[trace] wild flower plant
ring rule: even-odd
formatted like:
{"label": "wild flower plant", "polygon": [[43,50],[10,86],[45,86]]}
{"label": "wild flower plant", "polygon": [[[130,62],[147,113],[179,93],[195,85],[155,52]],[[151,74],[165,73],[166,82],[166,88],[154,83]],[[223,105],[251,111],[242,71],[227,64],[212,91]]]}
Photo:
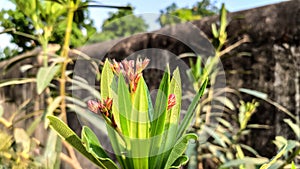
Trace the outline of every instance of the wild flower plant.
{"label": "wild flower plant", "polygon": [[156,98],[155,104],[152,103],[150,93],[143,77],[142,72],[149,63],[148,59],[143,60],[137,59],[136,61],[132,60],[124,60],[120,62],[113,61],[112,63],[106,60],[101,76],[101,100],[90,100],[87,104],[90,111],[104,118],[105,120],[109,138],[115,155],[119,163],[119,166],[109,158],[94,132],[87,126],[83,127],[81,139],[65,124],[61,120],[54,116],[47,116],[50,121],[50,126],[63,138],[75,148],[94,163],[103,168],[129,168],[148,169],[165,168],[178,168],[183,165],[188,161],[188,157],[183,155],[190,139],[197,140],[197,135],[190,133],[187,134],[186,131],[193,117],[195,108],[207,85],[207,81],[205,81],[196,95],[188,109],[186,114],[180,124],[181,96],[181,81],[178,67],[174,72],[171,79],[168,66],[163,76]]}

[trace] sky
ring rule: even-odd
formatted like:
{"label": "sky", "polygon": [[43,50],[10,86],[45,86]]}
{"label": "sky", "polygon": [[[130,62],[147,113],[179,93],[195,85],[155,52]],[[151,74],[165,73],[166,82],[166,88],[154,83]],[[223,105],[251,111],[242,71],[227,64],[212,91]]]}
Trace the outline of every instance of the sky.
{"label": "sky", "polygon": [[[149,30],[150,31],[160,28],[156,20],[160,13],[160,9],[161,11],[174,2],[179,7],[192,7],[198,0],[133,0],[129,1],[123,0],[96,0],[96,2],[105,5],[110,5],[125,6],[130,3],[135,9],[134,14],[142,16],[146,21],[150,27]],[[217,6],[220,7],[222,3],[225,3],[226,9],[231,12],[239,11],[269,4],[272,4],[284,1],[286,0],[217,0]],[[94,19],[94,23],[97,29],[101,28],[102,23],[108,16],[108,12],[115,12],[115,9],[95,8],[90,8],[90,18]],[[9,43],[10,37],[4,34],[0,34],[0,50],[7,46],[7,45],[11,46]],[[0,5],[1,3],[0,9],[13,9],[14,5],[8,0],[0,0]],[[0,27],[0,31],[2,30]]]}

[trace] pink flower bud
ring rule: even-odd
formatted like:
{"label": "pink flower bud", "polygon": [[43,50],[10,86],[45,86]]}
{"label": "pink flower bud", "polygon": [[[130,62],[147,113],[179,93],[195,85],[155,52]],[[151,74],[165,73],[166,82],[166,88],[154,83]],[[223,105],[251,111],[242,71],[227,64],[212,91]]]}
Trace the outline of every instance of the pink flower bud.
{"label": "pink flower bud", "polygon": [[87,102],[88,108],[88,109],[94,113],[98,114],[99,112],[99,102],[98,101],[90,100]]}

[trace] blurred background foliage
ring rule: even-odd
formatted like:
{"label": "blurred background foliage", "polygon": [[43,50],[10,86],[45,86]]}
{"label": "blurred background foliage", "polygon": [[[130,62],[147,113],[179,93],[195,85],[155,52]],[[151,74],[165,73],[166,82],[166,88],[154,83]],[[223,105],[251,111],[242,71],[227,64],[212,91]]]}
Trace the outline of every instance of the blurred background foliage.
{"label": "blurred background foliage", "polygon": [[[29,3],[24,3],[21,1],[15,0],[17,1],[12,1],[15,6],[15,10],[9,9],[2,9],[0,13],[0,26],[4,28],[4,32],[12,36],[11,43],[18,46],[18,50],[9,50],[9,48],[5,49],[4,53],[10,57],[16,54],[22,53],[26,51],[30,50],[40,45],[40,41],[31,37],[36,36],[44,32],[41,31],[42,26],[49,26],[48,29],[52,32],[52,36],[49,37],[49,43],[62,44],[64,37],[65,30],[66,26],[66,16],[67,12],[66,7],[63,6],[54,1],[37,1],[37,9],[33,6],[25,6]],[[96,29],[93,25],[93,20],[89,16],[89,12],[87,7],[76,10],[73,20],[71,41],[70,43],[70,47],[78,47],[84,45],[90,36],[95,33]],[[88,1],[81,1],[83,5],[88,3]],[[40,11],[34,16],[36,10]]]}
{"label": "blurred background foliage", "polygon": [[133,34],[147,31],[148,26],[142,17],[134,15],[133,10],[135,9],[129,4],[130,5],[126,5],[132,9],[128,10],[120,9],[115,13],[111,12],[109,13],[109,17],[105,20],[104,21],[100,32],[95,33],[91,38],[88,43],[92,43],[105,41],[128,36]]}
{"label": "blurred background foliage", "polygon": [[[167,25],[172,24],[180,23],[189,21],[198,20],[206,16],[211,16],[217,14],[219,10],[217,6],[215,5],[217,1],[206,0],[202,0],[204,1],[200,1],[195,4],[194,4],[192,8],[185,8],[179,7],[174,3],[173,3],[165,9],[161,11],[161,15],[159,19],[158,20],[160,24],[162,27]],[[175,17],[169,17],[171,16],[177,16]]]}

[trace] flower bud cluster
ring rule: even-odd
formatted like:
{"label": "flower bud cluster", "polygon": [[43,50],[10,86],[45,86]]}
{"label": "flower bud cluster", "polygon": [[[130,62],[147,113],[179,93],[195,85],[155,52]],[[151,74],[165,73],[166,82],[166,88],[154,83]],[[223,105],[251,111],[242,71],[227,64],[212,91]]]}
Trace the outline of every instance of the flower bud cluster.
{"label": "flower bud cluster", "polygon": [[137,60],[136,61],[132,60],[126,60],[126,59],[121,62],[116,62],[118,61],[113,60],[113,64],[111,66],[113,70],[113,72],[118,76],[121,72],[124,77],[129,85],[130,92],[135,92],[137,87],[138,82],[142,75],[142,71],[146,68],[149,63],[150,60],[146,58],[142,62],[141,58],[137,58]]}
{"label": "flower bud cluster", "polygon": [[111,111],[112,110],[112,106],[113,100],[110,98],[108,98],[102,101],[98,100],[97,101],[93,100],[89,100],[87,103],[88,107],[89,110],[96,114],[102,114],[105,118],[105,119],[110,121],[113,127],[117,127],[117,125],[114,119],[114,117]]}

